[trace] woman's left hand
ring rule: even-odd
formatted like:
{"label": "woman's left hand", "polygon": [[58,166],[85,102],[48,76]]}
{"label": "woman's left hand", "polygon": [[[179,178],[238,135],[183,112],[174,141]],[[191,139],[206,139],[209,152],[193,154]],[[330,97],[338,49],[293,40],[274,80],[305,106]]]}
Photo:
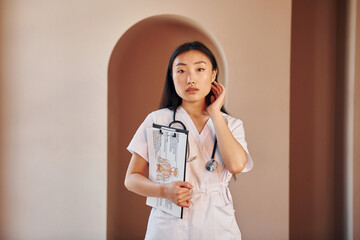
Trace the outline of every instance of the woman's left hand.
{"label": "woman's left hand", "polygon": [[215,81],[214,81],[211,87],[211,91],[214,93],[215,97],[213,96],[211,96],[211,104],[207,107],[207,111],[209,114],[215,112],[220,111],[225,102],[225,92],[226,94],[225,88],[222,84]]}

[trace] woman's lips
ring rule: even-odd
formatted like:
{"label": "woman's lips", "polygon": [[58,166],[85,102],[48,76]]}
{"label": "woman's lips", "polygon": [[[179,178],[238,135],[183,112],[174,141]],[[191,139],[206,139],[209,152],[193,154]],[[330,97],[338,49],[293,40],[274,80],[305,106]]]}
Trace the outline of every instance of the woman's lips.
{"label": "woman's lips", "polygon": [[190,87],[186,89],[186,92],[192,94],[197,92],[198,91],[200,90],[196,88],[192,88]]}

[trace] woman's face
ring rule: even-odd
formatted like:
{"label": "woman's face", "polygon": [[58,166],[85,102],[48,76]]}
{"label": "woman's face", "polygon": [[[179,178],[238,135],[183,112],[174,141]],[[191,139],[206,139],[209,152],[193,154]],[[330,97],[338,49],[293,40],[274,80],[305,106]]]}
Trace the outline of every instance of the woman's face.
{"label": "woman's face", "polygon": [[172,70],[173,80],[177,94],[182,98],[183,102],[192,102],[205,101],[205,98],[211,90],[211,85],[216,77],[217,71],[212,69],[213,67],[209,59],[205,54],[200,51],[196,50],[190,50],[179,55],[175,58],[173,63]]}

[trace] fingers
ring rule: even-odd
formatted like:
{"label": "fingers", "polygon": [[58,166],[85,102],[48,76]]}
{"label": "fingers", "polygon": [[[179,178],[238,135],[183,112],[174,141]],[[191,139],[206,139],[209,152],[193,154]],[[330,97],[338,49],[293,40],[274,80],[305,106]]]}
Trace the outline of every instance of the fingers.
{"label": "fingers", "polygon": [[191,199],[191,194],[189,190],[188,192],[181,194],[180,193],[177,197],[177,201],[179,202],[183,202],[187,201]]}
{"label": "fingers", "polygon": [[181,181],[176,182],[176,185],[182,187],[189,188],[187,189],[192,189],[193,187],[190,183]]}
{"label": "fingers", "polygon": [[212,92],[214,93],[215,99],[218,97],[219,93],[218,94],[218,90],[213,84],[211,87]]}
{"label": "fingers", "polygon": [[215,81],[214,82],[213,81],[214,85],[212,83],[211,88],[212,90],[215,95],[216,98],[225,91],[225,87],[222,84]]}
{"label": "fingers", "polygon": [[176,199],[178,200],[182,200],[182,202],[184,198],[191,197],[191,192],[192,186],[189,184],[191,187],[191,188],[177,186],[176,195]]}
{"label": "fingers", "polygon": [[177,187],[175,204],[179,206],[185,207],[189,207],[191,204],[191,192],[190,190],[194,187],[189,183],[180,181],[176,183]]}
{"label": "fingers", "polygon": [[181,195],[179,195],[176,201],[176,205],[184,207],[189,207],[191,203],[191,195],[189,190],[188,193]]}
{"label": "fingers", "polygon": [[225,97],[226,93],[225,88],[222,84],[215,81],[214,81],[212,85],[211,86],[211,91],[213,92],[213,96],[210,97],[210,104],[207,108],[208,113],[211,113],[209,114],[220,111],[225,102]]}
{"label": "fingers", "polygon": [[192,200],[188,200],[188,201],[181,202],[178,204],[176,205],[183,207],[189,208],[190,207],[192,202],[190,201]]}
{"label": "fingers", "polygon": [[218,92],[221,92],[225,90],[225,88],[222,84],[215,81],[214,82],[215,85],[211,85],[215,87],[220,91]]}

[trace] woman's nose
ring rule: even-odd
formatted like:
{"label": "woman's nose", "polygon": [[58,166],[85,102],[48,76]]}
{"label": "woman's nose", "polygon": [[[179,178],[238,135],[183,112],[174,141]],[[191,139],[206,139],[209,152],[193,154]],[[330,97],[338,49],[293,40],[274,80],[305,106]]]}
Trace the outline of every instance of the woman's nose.
{"label": "woman's nose", "polygon": [[193,77],[191,73],[188,73],[187,78],[186,79],[188,84],[189,84],[194,82]]}

